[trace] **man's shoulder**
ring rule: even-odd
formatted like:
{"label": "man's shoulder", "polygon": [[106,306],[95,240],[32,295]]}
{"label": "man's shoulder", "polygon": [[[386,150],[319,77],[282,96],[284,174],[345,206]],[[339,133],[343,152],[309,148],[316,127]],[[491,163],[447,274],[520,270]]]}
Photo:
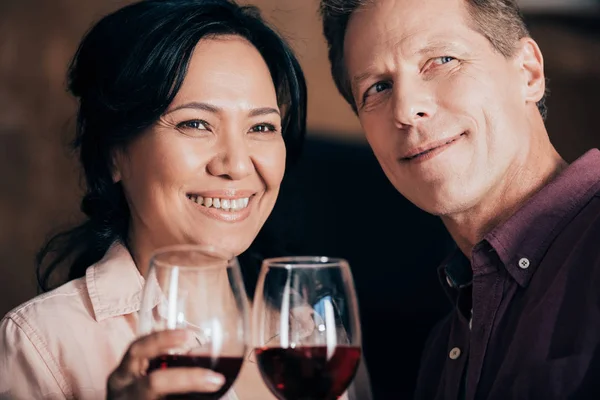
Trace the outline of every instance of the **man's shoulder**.
{"label": "man's shoulder", "polygon": [[595,192],[593,198],[597,200],[600,199],[600,183],[596,189],[595,187]]}
{"label": "man's shoulder", "polygon": [[570,282],[577,282],[577,286],[582,293],[589,284],[591,290],[600,294],[596,288],[600,285],[600,190],[596,189],[595,193],[584,206],[580,208],[574,217],[567,222],[549,248],[546,258],[558,260],[564,273],[566,273]]}
{"label": "man's shoulder", "polygon": [[564,228],[568,231],[569,225],[574,225],[575,229],[579,231],[579,236],[585,241],[589,240],[598,244],[597,248],[600,253],[600,184],[594,189],[595,193],[590,198],[588,202],[580,208],[578,213],[574,217],[570,224],[569,224]]}

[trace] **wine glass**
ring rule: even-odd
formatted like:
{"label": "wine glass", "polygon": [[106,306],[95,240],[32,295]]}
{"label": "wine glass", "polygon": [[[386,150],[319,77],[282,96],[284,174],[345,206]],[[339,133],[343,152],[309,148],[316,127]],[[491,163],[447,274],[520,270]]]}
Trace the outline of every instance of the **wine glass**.
{"label": "wine glass", "polygon": [[191,393],[180,396],[169,396],[168,398],[193,398],[207,400],[218,399],[228,391],[238,376],[249,344],[249,306],[239,265],[235,257],[209,246],[189,245],[181,245],[160,249],[152,256],[143,291],[142,304],[139,314],[138,335],[146,335],[152,332],[170,329],[186,329],[193,332],[194,339],[181,348],[174,349],[150,361],[148,371],[173,367],[198,367],[210,369],[225,376],[225,383],[219,391],[212,393]]}
{"label": "wine glass", "polygon": [[361,334],[357,301],[353,280],[349,266],[345,260],[322,257],[284,257],[265,260],[261,268],[253,304],[253,342],[256,361],[264,381],[273,394],[280,400],[334,400],[343,395],[355,376],[361,357]]}

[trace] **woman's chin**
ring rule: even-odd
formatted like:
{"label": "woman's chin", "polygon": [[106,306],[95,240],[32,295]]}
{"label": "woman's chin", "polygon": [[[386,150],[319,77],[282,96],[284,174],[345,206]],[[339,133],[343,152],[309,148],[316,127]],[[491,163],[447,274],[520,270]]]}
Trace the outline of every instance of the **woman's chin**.
{"label": "woman's chin", "polygon": [[238,256],[249,248],[254,238],[254,235],[251,239],[247,238],[242,238],[220,237],[219,235],[215,235],[212,237],[203,239],[199,238],[190,242],[190,244],[203,245],[211,246],[217,249],[233,256]]}

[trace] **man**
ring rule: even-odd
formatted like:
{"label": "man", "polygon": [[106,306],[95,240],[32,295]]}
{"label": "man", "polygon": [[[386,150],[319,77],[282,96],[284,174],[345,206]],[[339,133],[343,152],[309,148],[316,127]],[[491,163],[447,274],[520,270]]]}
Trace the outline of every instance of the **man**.
{"label": "man", "polygon": [[419,399],[544,399],[599,398],[600,284],[600,151],[591,150],[569,166],[551,145],[544,123],[545,78],[541,50],[529,35],[514,0],[321,0],[321,9],[334,82],[357,114],[369,143],[389,180],[401,194],[425,211],[440,216],[458,247],[440,268],[440,276],[455,305],[454,311],[434,328],[424,350],[415,397]]}

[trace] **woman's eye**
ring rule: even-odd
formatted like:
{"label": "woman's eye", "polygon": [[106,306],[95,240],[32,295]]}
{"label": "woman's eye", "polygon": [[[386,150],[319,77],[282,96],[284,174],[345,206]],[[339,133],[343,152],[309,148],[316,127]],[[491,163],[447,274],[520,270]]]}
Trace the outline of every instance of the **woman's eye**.
{"label": "woman's eye", "polygon": [[391,84],[390,82],[378,82],[373,85],[365,92],[363,102],[368,97],[384,91],[390,89],[392,85]]}
{"label": "woman's eye", "polygon": [[208,125],[205,121],[199,120],[188,120],[190,121],[185,121],[178,124],[177,127],[181,129],[189,129],[204,130],[208,130]]}
{"label": "woman's eye", "polygon": [[250,129],[251,132],[256,133],[268,133],[275,132],[277,131],[276,127],[272,124],[262,123],[264,124],[258,124],[254,126]]}
{"label": "woman's eye", "polygon": [[439,65],[443,65],[455,60],[455,58],[450,56],[443,56],[441,57],[435,58],[433,61],[434,64]]}

